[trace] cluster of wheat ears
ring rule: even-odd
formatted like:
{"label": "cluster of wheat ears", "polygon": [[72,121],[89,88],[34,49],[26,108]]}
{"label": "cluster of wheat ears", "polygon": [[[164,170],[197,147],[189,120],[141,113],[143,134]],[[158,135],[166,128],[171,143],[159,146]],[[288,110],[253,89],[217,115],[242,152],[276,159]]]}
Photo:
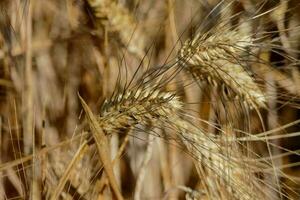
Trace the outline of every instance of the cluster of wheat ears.
{"label": "cluster of wheat ears", "polygon": [[300,195],[300,141],[300,76],[298,59],[300,47],[300,2],[295,0],[73,0],[0,0],[0,199],[74,199],[79,200],[100,199],[229,199],[243,199],[298,199]]}

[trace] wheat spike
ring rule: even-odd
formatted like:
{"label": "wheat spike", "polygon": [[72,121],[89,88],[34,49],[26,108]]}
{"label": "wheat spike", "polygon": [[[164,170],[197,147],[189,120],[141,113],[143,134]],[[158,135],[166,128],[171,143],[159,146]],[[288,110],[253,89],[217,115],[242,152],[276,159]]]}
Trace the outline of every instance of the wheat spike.
{"label": "wheat spike", "polygon": [[100,24],[105,25],[112,31],[117,32],[123,45],[126,46],[128,51],[136,55],[141,58],[144,56],[145,38],[144,34],[141,27],[140,27],[135,19],[128,10],[119,4],[114,1],[108,0],[87,0],[90,6],[93,10],[94,15]]}
{"label": "wheat spike", "polygon": [[236,142],[228,142],[224,135],[216,141],[212,135],[206,134],[198,128],[194,126],[187,121],[176,117],[171,117],[170,120],[177,124],[176,126],[180,133],[180,136],[188,151],[195,159],[195,165],[198,171],[200,178],[206,186],[206,195],[214,199],[241,199],[245,200],[250,199],[263,199],[263,195],[261,191],[259,182],[255,178],[252,171],[255,166],[250,163],[243,163],[248,158],[242,154]]}
{"label": "wheat spike", "polygon": [[137,124],[141,124],[145,125],[147,122],[155,120],[162,120],[166,119],[171,115],[181,108],[182,104],[179,100],[179,98],[172,93],[164,92],[151,88],[147,88],[144,84],[143,88],[141,88],[124,93],[114,95],[110,100],[106,100],[103,105],[101,111],[102,116],[98,119],[101,125],[105,131],[110,132],[119,129],[123,127],[133,126]]}
{"label": "wheat spike", "polygon": [[210,83],[223,85],[233,91],[239,97],[243,99],[251,106],[265,107],[266,97],[254,81],[251,74],[245,68],[251,58],[249,51],[251,52],[252,41],[250,37],[240,35],[235,31],[227,31],[220,34],[216,33],[212,34],[198,34],[195,38],[186,41],[184,45],[179,52],[178,57],[178,61],[181,66],[195,77],[206,80]]}

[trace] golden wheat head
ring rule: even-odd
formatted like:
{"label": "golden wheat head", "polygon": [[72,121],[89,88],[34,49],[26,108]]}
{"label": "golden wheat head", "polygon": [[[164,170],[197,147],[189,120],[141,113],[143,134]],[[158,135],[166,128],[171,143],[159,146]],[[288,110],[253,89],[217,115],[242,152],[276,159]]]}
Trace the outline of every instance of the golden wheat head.
{"label": "golden wheat head", "polygon": [[122,44],[127,47],[128,51],[142,58],[144,56],[145,38],[143,32],[141,28],[138,24],[134,17],[126,8],[119,4],[114,1],[108,0],[86,0],[92,9],[95,17],[100,24],[105,25],[109,28],[109,31],[117,32]]}
{"label": "golden wheat head", "polygon": [[101,112],[101,116],[99,119],[100,124],[102,125],[104,130],[109,131],[116,130],[123,127],[133,126],[137,124],[141,124],[144,125],[151,121],[162,120],[167,119],[171,115],[178,112],[179,109],[181,109],[182,104],[179,99],[175,94],[169,92],[165,92],[152,88],[154,87],[147,88],[144,84],[143,88],[139,88],[134,90],[119,94],[114,95],[111,99],[105,101],[102,107]]}
{"label": "golden wheat head", "polygon": [[186,41],[184,45],[179,52],[178,57],[178,61],[181,66],[195,77],[209,82],[215,85],[218,84],[222,85],[235,93],[237,97],[241,98],[251,106],[265,107],[266,97],[255,82],[250,72],[245,69],[248,60],[250,59],[249,52],[252,42],[250,37],[241,36],[234,31],[228,31],[221,34],[198,34],[195,38]]}

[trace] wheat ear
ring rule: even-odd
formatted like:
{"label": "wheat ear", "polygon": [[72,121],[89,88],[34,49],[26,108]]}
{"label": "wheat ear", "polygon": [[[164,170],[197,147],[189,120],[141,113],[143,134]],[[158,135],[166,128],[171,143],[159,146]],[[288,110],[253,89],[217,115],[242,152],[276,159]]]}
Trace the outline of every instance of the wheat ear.
{"label": "wheat ear", "polygon": [[205,34],[199,34],[192,39],[186,41],[178,54],[178,59],[179,65],[198,79],[207,81],[215,85],[218,84],[223,85],[235,93],[237,97],[241,98],[251,106],[258,107],[266,107],[266,97],[255,82],[250,71],[246,70],[246,66],[250,65],[253,58],[251,54],[251,49],[253,45],[252,39],[248,36],[242,36],[233,30],[231,31],[227,31],[220,34],[216,33],[212,34],[209,33]]}
{"label": "wheat ear", "polygon": [[206,189],[206,195],[214,199],[245,199],[263,199],[263,194],[260,189],[260,184],[255,178],[253,172],[255,166],[250,163],[242,163],[248,158],[242,154],[240,149],[238,143],[234,141],[228,142],[226,138],[222,137],[217,140],[210,134],[205,134],[202,130],[188,122],[173,115],[170,119],[171,120],[176,123],[176,128],[180,131],[180,136],[188,151],[194,157],[197,170],[200,177]]}
{"label": "wheat ear", "polygon": [[114,1],[108,0],[86,0],[92,9],[93,13],[99,24],[108,26],[110,31],[117,32],[122,43],[126,47],[128,51],[136,55],[141,58],[145,55],[144,51],[145,43],[145,37],[141,27],[138,24],[134,17],[126,8]]}
{"label": "wheat ear", "polygon": [[140,124],[144,125],[151,121],[164,120],[181,108],[182,104],[178,97],[174,94],[168,92],[164,92],[148,87],[144,87],[124,93],[114,95],[111,99],[105,101],[102,107],[101,112],[101,116],[98,120],[103,129],[108,133],[110,133],[122,128],[127,127],[131,127]]}

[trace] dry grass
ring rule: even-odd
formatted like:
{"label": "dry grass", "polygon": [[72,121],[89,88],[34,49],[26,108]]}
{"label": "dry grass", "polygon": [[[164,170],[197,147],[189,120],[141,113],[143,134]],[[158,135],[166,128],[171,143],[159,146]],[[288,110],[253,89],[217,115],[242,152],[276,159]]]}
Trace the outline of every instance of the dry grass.
{"label": "dry grass", "polygon": [[31,0],[5,0],[0,2],[0,173],[0,199],[169,199],[296,199],[300,198],[299,148],[300,84],[298,63],[300,44],[299,26],[300,22],[300,3],[296,0],[233,1],[229,0],[148,1],[128,0],[55,0],[51,1]]}

